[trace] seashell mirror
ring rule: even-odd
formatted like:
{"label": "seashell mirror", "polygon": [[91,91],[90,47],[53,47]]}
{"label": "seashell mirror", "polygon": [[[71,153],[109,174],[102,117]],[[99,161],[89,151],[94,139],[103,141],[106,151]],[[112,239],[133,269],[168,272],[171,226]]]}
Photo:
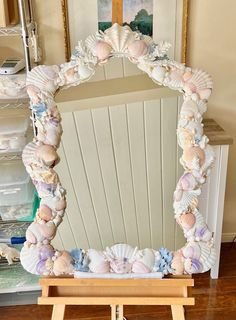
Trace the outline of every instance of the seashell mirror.
{"label": "seashell mirror", "polygon": [[[214,154],[212,149],[208,144],[208,138],[203,134],[202,116],[206,109],[206,105],[212,90],[212,81],[210,76],[203,71],[189,68],[175,61],[170,60],[167,55],[169,44],[165,42],[155,44],[151,38],[130,30],[127,26],[122,27],[115,23],[110,29],[87,38],[84,44],[80,40],[70,62],[57,66],[38,66],[29,73],[27,79],[27,91],[30,97],[32,109],[35,115],[37,132],[35,139],[25,147],[22,158],[41,199],[41,203],[36,215],[35,221],[28,227],[26,234],[26,241],[21,252],[21,263],[26,270],[34,274],[46,276],[74,275],[80,277],[152,277],[161,277],[167,274],[179,275],[206,272],[214,265],[216,254],[213,245],[212,235],[198,209],[198,197],[214,162]],[[107,63],[110,58],[126,57],[159,85],[166,86],[183,94],[184,101],[180,112],[177,131],[178,144],[184,150],[180,160],[185,171],[179,179],[174,194],[174,217],[182,230],[187,241],[186,245],[182,248],[173,252],[165,248],[153,248],[139,249],[126,244],[116,244],[101,251],[94,249],[85,250],[78,248],[70,252],[57,250],[50,244],[62,220],[66,206],[66,191],[61,185],[59,177],[53,168],[58,163],[59,159],[56,151],[59,146],[62,133],[61,118],[54,100],[54,95],[59,89],[78,85],[89,80],[94,74],[97,66]]]}

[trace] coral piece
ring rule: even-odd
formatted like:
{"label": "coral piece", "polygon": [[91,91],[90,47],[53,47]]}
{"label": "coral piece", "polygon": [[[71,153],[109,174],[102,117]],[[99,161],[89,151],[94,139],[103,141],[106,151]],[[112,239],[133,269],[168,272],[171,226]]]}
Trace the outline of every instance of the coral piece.
{"label": "coral piece", "polygon": [[13,262],[19,260],[20,258],[20,252],[14,248],[7,245],[3,243],[0,243],[0,259],[1,257],[1,256],[6,258],[8,262],[9,265],[13,264]]}

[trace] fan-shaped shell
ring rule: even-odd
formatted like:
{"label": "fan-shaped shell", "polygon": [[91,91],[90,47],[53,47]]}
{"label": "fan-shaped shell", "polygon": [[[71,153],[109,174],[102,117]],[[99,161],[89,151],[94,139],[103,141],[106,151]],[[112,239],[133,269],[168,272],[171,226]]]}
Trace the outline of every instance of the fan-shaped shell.
{"label": "fan-shaped shell", "polygon": [[168,80],[167,82],[169,87],[173,89],[181,89],[183,86],[183,70],[176,69],[173,69],[169,72],[168,76]]}
{"label": "fan-shaped shell", "polygon": [[20,256],[20,260],[22,265],[27,272],[34,274],[39,274],[37,270],[37,264],[39,263],[40,259],[39,252],[40,248],[35,245],[30,245],[32,246],[26,247],[25,246],[21,249]]}
{"label": "fan-shaped shell", "polygon": [[216,259],[216,252],[215,248],[214,248],[207,243],[203,242],[199,242],[201,248],[201,252],[200,261],[203,267],[203,271],[201,272],[205,272],[212,268],[212,266],[214,266]]}
{"label": "fan-shaped shell", "polygon": [[135,39],[135,35],[132,31],[127,25],[123,27],[116,23],[110,28],[108,29],[104,32],[104,39],[112,48],[114,53],[123,53],[127,52],[127,49],[131,42],[132,43]]}
{"label": "fan-shaped shell", "polygon": [[211,90],[213,86],[212,78],[206,73],[204,71],[196,69],[192,72],[192,76],[188,78],[189,79],[185,82],[184,89],[186,93],[197,93],[200,97],[200,99],[208,99],[211,93]]}
{"label": "fan-shaped shell", "polygon": [[125,258],[113,258],[115,259],[111,259],[110,264],[110,272],[120,274],[130,273],[132,270],[132,263],[131,263]]}
{"label": "fan-shaped shell", "polygon": [[113,261],[115,259],[125,259],[128,261],[134,261],[137,253],[137,248],[138,247],[134,248],[127,244],[117,244],[109,248],[107,246],[106,251],[106,256],[109,261]]}
{"label": "fan-shaped shell", "polygon": [[22,160],[25,166],[27,166],[36,163],[37,165],[37,162],[35,158],[35,153],[37,149],[39,146],[39,144],[35,142],[29,142],[25,147],[22,154]]}
{"label": "fan-shaped shell", "polygon": [[59,69],[59,67],[55,65],[51,66],[40,65],[32,69],[30,73],[28,73],[27,78],[26,84],[27,86],[32,85],[38,88],[43,91],[54,93],[57,88],[57,84]]}
{"label": "fan-shaped shell", "polygon": [[[176,190],[174,194],[174,207],[176,215],[178,215],[184,212],[188,211],[189,208],[193,209],[197,207],[198,201],[198,197],[202,191],[199,189],[196,190],[188,191]],[[179,194],[181,191],[181,196],[179,196]]]}

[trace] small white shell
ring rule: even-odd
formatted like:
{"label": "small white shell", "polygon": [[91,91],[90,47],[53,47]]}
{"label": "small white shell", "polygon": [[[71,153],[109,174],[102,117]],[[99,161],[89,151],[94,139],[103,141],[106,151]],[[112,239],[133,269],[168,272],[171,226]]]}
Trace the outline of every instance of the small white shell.
{"label": "small white shell", "polygon": [[88,66],[84,65],[80,65],[79,67],[78,65],[78,72],[81,80],[89,79],[95,72],[96,71],[92,68]]}
{"label": "small white shell", "polygon": [[35,245],[32,245],[28,247],[28,248],[24,246],[21,250],[20,257],[21,263],[25,270],[33,274],[38,274],[36,269],[37,265],[40,260],[39,252],[39,248]]}
{"label": "small white shell", "polygon": [[151,73],[151,78],[155,81],[159,83],[162,83],[164,79],[167,72],[166,68],[159,66],[155,66],[157,67],[154,67]]}
{"label": "small white shell", "polygon": [[149,271],[150,273],[153,269],[155,262],[155,254],[154,250],[147,248],[146,249],[140,250],[138,251],[136,261],[138,261],[142,263],[151,271]]}

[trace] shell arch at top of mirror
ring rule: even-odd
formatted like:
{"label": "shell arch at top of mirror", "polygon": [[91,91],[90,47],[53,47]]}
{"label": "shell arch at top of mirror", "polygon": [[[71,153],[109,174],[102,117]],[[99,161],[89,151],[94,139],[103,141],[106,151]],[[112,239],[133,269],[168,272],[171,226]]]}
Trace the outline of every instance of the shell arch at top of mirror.
{"label": "shell arch at top of mirror", "polygon": [[[70,62],[59,65],[35,67],[27,76],[27,91],[30,97],[32,109],[35,115],[36,121],[37,135],[34,140],[25,147],[22,157],[25,166],[42,200],[34,221],[28,228],[26,234],[26,241],[21,251],[21,263],[26,270],[34,274],[58,276],[86,272],[86,276],[96,273],[100,275],[109,273],[112,277],[120,273],[124,277],[133,275],[138,276],[153,277],[168,274],[189,274],[205,272],[214,265],[216,254],[213,245],[212,235],[198,209],[198,196],[214,162],[214,154],[203,131],[202,116],[206,109],[206,105],[212,90],[212,81],[210,76],[202,70],[192,69],[168,58],[167,53],[169,46],[167,42],[154,43],[152,39],[137,32],[132,32],[128,26],[123,27],[115,23],[111,28],[88,37],[85,42],[80,41]],[[110,59],[117,57],[126,57],[140,69],[146,73],[156,83],[182,92],[184,100],[179,117],[177,132],[178,144],[184,150],[180,160],[185,170],[178,182],[174,194],[174,215],[179,225],[182,229],[187,242],[184,247],[174,252],[164,249],[148,249],[139,250],[126,244],[117,244],[103,251],[75,249],[70,252],[57,250],[51,245],[51,241],[55,236],[57,228],[62,221],[66,205],[65,191],[61,185],[60,180],[53,168],[59,160],[56,150],[59,146],[62,132],[61,119],[54,100],[54,95],[59,88],[65,88],[78,85],[89,80],[93,75],[97,66],[105,63]]]}

